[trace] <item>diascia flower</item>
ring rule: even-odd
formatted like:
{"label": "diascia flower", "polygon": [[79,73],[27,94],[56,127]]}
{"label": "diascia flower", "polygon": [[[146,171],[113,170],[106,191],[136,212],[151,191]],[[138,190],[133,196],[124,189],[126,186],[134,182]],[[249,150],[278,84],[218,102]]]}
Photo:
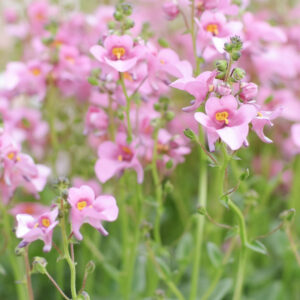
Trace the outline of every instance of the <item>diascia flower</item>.
{"label": "diascia flower", "polygon": [[125,72],[129,70],[135,66],[140,56],[144,52],[142,46],[136,46],[134,47],[132,38],[127,35],[119,36],[115,35],[111,35],[106,38],[104,42],[104,47],[97,45],[93,46],[90,51],[99,62],[105,65],[108,65],[114,69],[119,72]]}
{"label": "diascia flower", "polygon": [[111,222],[116,220],[118,215],[118,207],[116,201],[114,197],[110,195],[102,195],[95,198],[95,194],[92,188],[86,185],[84,185],[79,188],[73,187],[69,189],[68,200],[71,206],[71,213],[70,215],[73,233],[78,240],[82,240],[83,239],[82,235],[80,231],[81,226],[85,223],[89,224],[95,228],[104,235],[108,235],[108,232],[104,228],[101,221],[107,221]]}
{"label": "diascia flower", "polygon": [[18,247],[21,248],[34,241],[39,239],[43,241],[44,243],[43,251],[48,252],[51,250],[52,244],[52,238],[53,230],[58,223],[60,223],[56,220],[58,213],[58,208],[56,207],[51,211],[43,214],[36,218],[28,214],[19,214],[16,216],[17,222],[16,236],[19,238],[22,238],[22,240]]}
{"label": "diascia flower", "polygon": [[248,144],[246,139],[249,131],[249,123],[257,116],[257,110],[253,105],[245,104],[238,108],[238,102],[233,96],[229,95],[221,98],[212,97],[207,100],[205,107],[206,114],[199,112],[195,113],[195,118],[206,130],[210,152],[215,150],[214,144],[219,138],[229,146],[233,150],[239,149],[244,143]]}

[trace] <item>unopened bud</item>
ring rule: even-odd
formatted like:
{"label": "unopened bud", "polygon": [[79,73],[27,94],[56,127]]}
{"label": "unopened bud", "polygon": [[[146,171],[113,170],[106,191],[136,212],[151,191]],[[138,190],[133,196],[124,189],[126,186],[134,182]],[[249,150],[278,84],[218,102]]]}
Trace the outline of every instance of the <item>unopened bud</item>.
{"label": "unopened bud", "polygon": [[215,62],[216,68],[217,66],[218,71],[226,71],[227,69],[228,64],[226,60],[218,60]]}
{"label": "unopened bud", "polygon": [[251,101],[252,100],[256,97],[258,90],[258,88],[256,84],[251,82],[249,83],[242,83],[240,87],[241,87],[241,91],[239,95],[240,98],[245,102]]}
{"label": "unopened bud", "polygon": [[232,74],[232,78],[237,81],[241,80],[242,79],[243,79],[246,74],[245,70],[244,70],[241,68],[235,68]]}
{"label": "unopened bud", "polygon": [[169,2],[164,3],[163,8],[163,10],[168,20],[172,20],[176,18],[180,12],[178,5],[178,4],[173,1],[169,1]]}
{"label": "unopened bud", "polygon": [[232,56],[233,61],[235,61],[239,60],[239,59],[241,56],[241,52],[237,51],[238,52],[233,52],[231,58]]}
{"label": "unopened bud", "polygon": [[216,89],[216,92],[220,94],[222,96],[226,96],[231,94],[231,87],[227,84],[219,84]]}
{"label": "unopened bud", "polygon": [[184,135],[188,138],[192,140],[196,140],[197,137],[196,136],[192,129],[188,128],[184,130]]}
{"label": "unopened bud", "polygon": [[119,11],[116,11],[113,15],[114,19],[117,21],[121,21],[123,18],[123,13]]}
{"label": "unopened bud", "polygon": [[200,206],[197,208],[197,212],[202,215],[206,215],[207,213],[206,208],[202,206]]}
{"label": "unopened bud", "polygon": [[125,30],[128,30],[134,27],[135,24],[133,20],[131,19],[126,19],[124,25]]}
{"label": "unopened bud", "polygon": [[85,270],[88,274],[90,274],[94,272],[95,268],[95,263],[93,261],[89,261],[86,265]]}
{"label": "unopened bud", "polygon": [[175,115],[175,113],[171,111],[167,111],[166,116],[167,121],[170,121],[174,119]]}
{"label": "unopened bud", "polygon": [[132,13],[132,5],[128,3],[122,3],[122,5],[121,5],[123,13],[127,16],[130,16]]}
{"label": "unopened bud", "polygon": [[33,263],[33,272],[38,273],[45,274],[47,272],[46,268],[47,264],[47,260],[45,258],[41,257],[34,257],[33,261],[32,265]]}
{"label": "unopened bud", "polygon": [[291,208],[291,209],[283,211],[279,216],[282,220],[291,221],[292,221],[292,220],[294,217],[296,213],[296,210],[293,208]]}

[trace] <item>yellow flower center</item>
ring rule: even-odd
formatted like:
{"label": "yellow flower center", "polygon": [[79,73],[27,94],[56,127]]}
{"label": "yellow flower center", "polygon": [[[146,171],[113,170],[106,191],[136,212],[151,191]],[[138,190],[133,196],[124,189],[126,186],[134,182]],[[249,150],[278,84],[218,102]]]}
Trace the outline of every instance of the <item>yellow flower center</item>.
{"label": "yellow flower center", "polygon": [[126,48],[120,47],[114,47],[112,50],[112,54],[119,60],[124,56],[126,52],[125,49]]}
{"label": "yellow flower center", "polygon": [[257,112],[258,117],[263,117],[262,113],[261,112]]}
{"label": "yellow flower center", "polygon": [[15,152],[12,151],[7,154],[7,158],[11,160],[15,160],[19,161],[20,159],[20,157],[16,156]]}
{"label": "yellow flower center", "polygon": [[218,35],[219,33],[219,29],[217,24],[208,24],[206,27],[206,31],[210,32],[214,35]]}
{"label": "yellow flower center", "polygon": [[41,74],[41,70],[38,68],[33,68],[32,70],[31,68],[31,73],[35,76],[39,76]]}
{"label": "yellow flower center", "polygon": [[217,112],[215,116],[215,117],[217,121],[224,121],[226,125],[229,123],[228,118],[229,115],[227,111],[222,111],[224,112]]}
{"label": "yellow flower center", "polygon": [[123,156],[122,155],[118,155],[118,159],[119,161],[123,161]]}
{"label": "yellow flower center", "polygon": [[158,143],[157,148],[158,152],[162,153],[166,153],[165,154],[169,152],[169,150],[170,150],[168,145],[163,145],[165,144]]}
{"label": "yellow flower center", "polygon": [[41,222],[43,226],[47,228],[48,227],[50,226],[50,222],[49,218],[45,217],[44,219],[43,217]]}
{"label": "yellow flower center", "polygon": [[77,209],[81,211],[82,210],[87,206],[87,202],[84,200],[82,200],[78,202],[77,205]]}
{"label": "yellow flower center", "polygon": [[165,64],[166,63],[165,60],[161,59],[160,62],[161,64]]}
{"label": "yellow flower center", "polygon": [[128,72],[124,72],[124,77],[126,80],[133,81],[133,79],[130,73]]}

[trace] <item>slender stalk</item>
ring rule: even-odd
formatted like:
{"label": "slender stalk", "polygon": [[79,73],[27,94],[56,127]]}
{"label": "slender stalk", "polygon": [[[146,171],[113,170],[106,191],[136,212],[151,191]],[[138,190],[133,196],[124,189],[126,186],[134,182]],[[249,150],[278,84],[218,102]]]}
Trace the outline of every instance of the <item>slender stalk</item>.
{"label": "slender stalk", "polygon": [[31,276],[31,270],[29,261],[28,250],[29,246],[26,246],[24,250],[25,250],[24,254],[24,258],[26,271],[26,280],[28,295],[28,299],[30,300],[34,300],[34,295],[32,287]]}
{"label": "slender stalk", "polygon": [[226,82],[228,81],[231,70],[232,65],[233,61],[231,55],[230,56],[229,63],[227,68],[224,80]]}
{"label": "slender stalk", "polygon": [[247,246],[246,248],[246,246],[248,242],[247,239],[247,235],[245,221],[244,217],[241,211],[237,205],[229,199],[228,203],[229,207],[233,210],[238,219],[239,225],[239,232],[242,245],[241,246],[238,265],[238,270],[236,278],[235,288],[234,289],[233,300],[240,300],[241,298],[243,286],[246,263]]}
{"label": "slender stalk", "polygon": [[131,99],[128,95],[124,79],[124,74],[120,72],[120,81],[124,95],[126,99],[126,114],[127,126],[128,137],[129,144],[132,140],[132,128],[130,118],[130,113]]}
{"label": "slender stalk", "polygon": [[12,231],[12,228],[10,224],[9,215],[7,211],[6,212],[6,208],[0,200],[0,207],[2,216],[2,220],[5,234],[7,238],[7,249],[6,253],[7,253],[10,264],[12,268],[13,274],[15,280],[17,293],[18,297],[18,300],[27,300],[26,293],[26,291],[24,285],[20,283],[22,281],[23,273],[21,269],[20,271],[20,267],[17,260],[18,259],[16,255],[15,255],[13,243],[11,235]]}
{"label": "slender stalk", "polygon": [[110,95],[109,96],[109,103],[108,107],[109,123],[109,128],[110,136],[112,141],[115,141],[115,130],[116,132],[115,125],[114,116],[114,112],[112,108],[112,99]]}
{"label": "slender stalk", "polygon": [[290,243],[291,248],[294,254],[298,264],[300,267],[300,255],[298,251],[297,246],[295,242],[289,225],[287,225],[285,229],[286,234]]}
{"label": "slender stalk", "polygon": [[72,259],[69,252],[69,244],[67,235],[66,231],[65,216],[62,199],[61,204],[61,209],[63,216],[62,215],[60,226],[61,224],[61,228],[63,243],[63,250],[65,258],[69,266],[70,270],[71,280],[70,285],[71,283],[71,291],[72,299],[75,300],[77,299],[76,284],[76,272],[75,263]]}
{"label": "slender stalk", "polygon": [[71,300],[71,299],[67,297],[59,286],[50,274],[45,270],[45,274],[53,284],[56,288],[60,294],[61,294],[64,299]]}
{"label": "slender stalk", "polygon": [[157,166],[157,158],[158,154],[157,150],[158,142],[158,136],[159,128],[156,128],[154,132],[154,137],[153,135],[154,143],[153,154],[151,166],[153,181],[154,181],[156,198],[157,204],[157,212],[155,220],[154,229],[154,237],[158,245],[161,245],[160,228],[160,219],[162,214],[163,208],[163,195],[161,183],[159,177]]}
{"label": "slender stalk", "polygon": [[[205,220],[205,216],[201,215],[197,216],[195,249],[193,263],[192,277],[191,280],[190,295],[189,300],[195,300],[197,297],[197,293],[198,281],[200,265],[202,249],[203,237]],[[199,158],[200,166],[199,182],[198,197],[198,205],[206,209],[207,195],[207,170],[205,152],[204,154],[199,147],[199,154],[200,160]],[[200,137],[200,141],[204,140],[204,134],[203,130],[199,127]]]}

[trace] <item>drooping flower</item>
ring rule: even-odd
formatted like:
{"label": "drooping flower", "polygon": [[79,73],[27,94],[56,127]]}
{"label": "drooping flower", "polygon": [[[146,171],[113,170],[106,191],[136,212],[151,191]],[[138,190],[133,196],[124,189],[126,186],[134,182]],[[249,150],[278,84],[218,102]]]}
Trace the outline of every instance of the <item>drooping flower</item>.
{"label": "drooping flower", "polygon": [[53,230],[59,222],[55,220],[59,212],[57,207],[52,210],[52,211],[44,213],[36,218],[28,214],[19,214],[16,216],[17,222],[16,235],[18,238],[22,238],[22,240],[18,247],[22,248],[23,247],[32,242],[39,239],[43,241],[44,243],[43,251],[48,252],[51,250],[52,244],[52,238]]}
{"label": "drooping flower", "polygon": [[208,71],[202,73],[198,76],[195,78],[190,78],[188,77],[179,79],[172,83],[171,86],[178,89],[187,91],[188,93],[192,94],[195,98],[195,99],[191,101],[191,105],[182,109],[186,112],[188,112],[195,111],[204,101],[208,93],[209,92],[213,91],[214,88],[213,83],[214,79],[217,74],[217,70],[212,72]]}
{"label": "drooping flower", "polygon": [[210,151],[214,151],[215,147],[214,144],[219,138],[229,146],[233,150],[239,149],[244,143],[247,144],[247,137],[249,130],[249,123],[255,118],[257,111],[253,105],[245,104],[238,108],[238,102],[233,96],[229,95],[221,98],[212,97],[207,100],[205,107],[206,114],[199,112],[195,113],[195,118],[205,129],[207,134],[209,147]]}
{"label": "drooping flower", "polygon": [[80,231],[81,226],[85,223],[89,224],[95,228],[104,235],[108,235],[108,232],[104,228],[101,221],[107,221],[111,222],[116,220],[118,215],[118,207],[116,201],[114,197],[110,195],[101,195],[96,198],[93,189],[88,186],[84,185],[79,188],[75,188],[73,187],[69,189],[68,200],[71,206],[71,211],[70,216],[72,227],[73,232],[75,236],[78,240],[82,240],[83,237]]}

